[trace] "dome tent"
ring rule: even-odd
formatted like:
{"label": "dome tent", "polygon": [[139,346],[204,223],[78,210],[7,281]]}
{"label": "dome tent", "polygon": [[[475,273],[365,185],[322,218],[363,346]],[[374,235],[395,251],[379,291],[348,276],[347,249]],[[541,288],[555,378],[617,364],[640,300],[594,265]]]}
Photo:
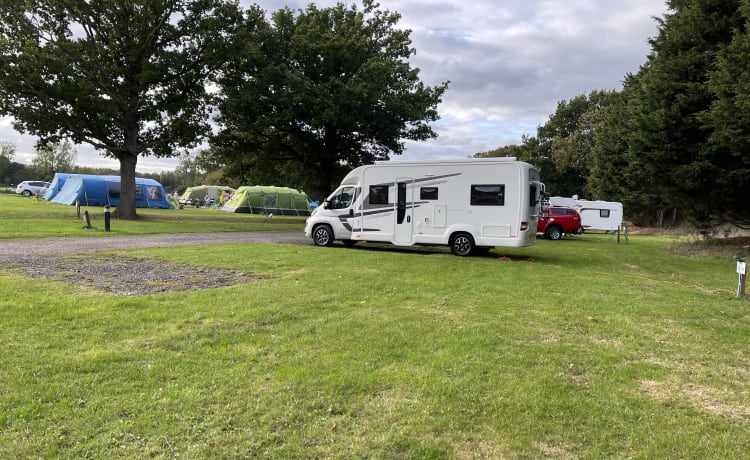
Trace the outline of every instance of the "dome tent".
{"label": "dome tent", "polygon": [[65,173],[55,173],[53,179],[44,196],[44,200],[51,201],[63,187],[68,177],[69,177],[73,174]]}
{"label": "dome tent", "polygon": [[[78,200],[81,205],[88,206],[108,205],[116,207],[119,203],[120,193],[120,176],[108,176],[73,174],[67,178],[61,190],[49,201],[57,204],[74,205]],[[136,208],[153,208],[174,209],[163,187],[157,180],[136,177]]]}
{"label": "dome tent", "polygon": [[308,216],[311,211],[309,198],[305,192],[286,187],[264,186],[244,186],[237,189],[230,199],[221,209],[228,212],[243,213]]}
{"label": "dome tent", "polygon": [[195,206],[199,206],[204,205],[205,197],[208,196],[216,202],[218,203],[222,202],[222,196],[225,191],[229,191],[230,194],[236,190],[230,187],[215,185],[202,185],[198,186],[188,187],[179,197],[178,201],[180,205]]}

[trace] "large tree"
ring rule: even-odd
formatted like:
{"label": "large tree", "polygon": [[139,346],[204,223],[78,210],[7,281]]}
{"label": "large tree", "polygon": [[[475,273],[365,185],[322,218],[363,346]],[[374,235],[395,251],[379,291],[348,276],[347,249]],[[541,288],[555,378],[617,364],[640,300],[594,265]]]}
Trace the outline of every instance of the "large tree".
{"label": "large tree", "polygon": [[437,137],[429,123],[438,119],[437,107],[448,83],[428,87],[420,79],[418,69],[410,67],[409,59],[414,52],[410,39],[410,31],[397,28],[399,14],[381,10],[370,0],[364,0],[362,11],[341,3],[329,8],[319,9],[313,4],[297,12],[287,9],[278,10],[262,30],[250,27],[245,49],[230,66],[220,84],[224,99],[220,105],[221,115],[217,120],[223,129],[214,140],[214,151],[225,165],[225,174],[250,182],[275,182],[280,185],[307,187],[316,195],[328,193],[346,171],[356,166],[403,153],[405,140],[422,140]]}
{"label": "large tree", "polygon": [[588,184],[592,150],[594,146],[596,129],[615,94],[609,91],[593,91],[588,95],[579,95],[568,101],[560,101],[555,112],[546,123],[538,128],[537,133],[541,149],[554,165],[554,174],[544,179],[551,191],[567,196],[574,194],[594,198]]}
{"label": "large tree", "polygon": [[239,7],[235,3],[224,0],[131,0],[123,1],[77,0],[35,1],[0,0],[0,113],[14,116],[16,130],[40,136],[45,141],[69,138],[78,143],[87,143],[120,162],[121,192],[117,215],[122,218],[135,218],[135,172],[138,156],[170,157],[176,154],[176,147],[194,146],[208,131],[206,81],[221,64],[228,52],[223,48],[232,42],[233,28],[241,18]]}
{"label": "large tree", "polygon": [[750,102],[750,22],[750,0],[742,0],[740,8],[741,22],[735,29],[731,43],[720,50],[714,71],[710,75],[708,85],[714,99],[708,112],[703,115],[702,119],[710,130],[709,145],[712,157],[713,174],[709,194],[710,199],[718,205],[712,209],[718,218],[746,227],[750,227],[750,206],[747,197],[750,192]]}
{"label": "large tree", "polygon": [[647,172],[650,179],[641,185],[645,192],[654,193],[660,198],[659,213],[665,208],[676,209],[696,224],[709,227],[721,221],[721,212],[716,212],[726,203],[727,193],[732,193],[732,187],[720,186],[724,169],[719,167],[718,151],[709,143],[713,129],[702,121],[702,117],[710,108],[715,98],[707,82],[715,69],[719,52],[731,42],[733,34],[743,24],[738,11],[739,0],[673,0],[669,2],[672,12],[661,23],[659,33],[651,42],[653,51],[637,76],[639,83],[631,93],[632,123],[633,130],[629,138],[632,162],[631,167]]}

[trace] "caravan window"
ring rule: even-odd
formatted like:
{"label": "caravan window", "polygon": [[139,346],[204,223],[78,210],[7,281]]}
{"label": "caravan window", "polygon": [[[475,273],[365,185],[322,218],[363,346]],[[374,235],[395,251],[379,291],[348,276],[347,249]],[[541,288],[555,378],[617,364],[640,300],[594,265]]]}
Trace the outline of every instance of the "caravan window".
{"label": "caravan window", "polygon": [[504,206],[504,202],[505,184],[499,184],[495,185],[489,184],[483,185],[471,185],[471,193],[470,204],[474,206]]}
{"label": "caravan window", "polygon": [[420,200],[438,200],[438,187],[420,187]]}
{"label": "caravan window", "polygon": [[369,204],[383,205],[387,205],[388,203],[389,194],[388,185],[371,185],[369,189]]}
{"label": "caravan window", "polygon": [[609,218],[610,216],[610,210],[608,209],[600,209],[600,217],[603,218]]}

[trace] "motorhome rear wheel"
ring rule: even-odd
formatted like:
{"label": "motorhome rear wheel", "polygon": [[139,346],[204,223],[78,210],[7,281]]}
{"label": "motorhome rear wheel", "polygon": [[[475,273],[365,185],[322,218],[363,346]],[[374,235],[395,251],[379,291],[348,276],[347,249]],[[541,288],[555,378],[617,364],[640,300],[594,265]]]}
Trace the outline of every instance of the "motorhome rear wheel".
{"label": "motorhome rear wheel", "polygon": [[456,233],[451,237],[450,246],[451,250],[454,255],[461,256],[467,256],[471,255],[474,251],[475,246],[474,241],[471,235],[467,233]]}

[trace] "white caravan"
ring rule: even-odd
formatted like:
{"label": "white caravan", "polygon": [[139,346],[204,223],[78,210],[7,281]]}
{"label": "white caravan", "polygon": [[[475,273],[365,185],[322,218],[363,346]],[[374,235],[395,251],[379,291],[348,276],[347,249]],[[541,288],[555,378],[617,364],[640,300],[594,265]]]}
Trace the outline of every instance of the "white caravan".
{"label": "white caravan", "polygon": [[434,161],[394,162],[379,162],[354,169],[344,178],[339,186],[312,214],[306,223],[305,235],[312,238],[317,246],[330,246],[335,239],[349,245],[359,241],[384,242],[402,246],[419,245],[449,245],[454,255],[465,256],[478,252],[484,252],[495,246],[508,246],[519,247],[533,245],[536,240],[537,220],[543,205],[544,187],[537,170],[530,164],[507,157],[502,158]]}
{"label": "white caravan", "polygon": [[549,200],[551,206],[560,206],[573,207],[581,214],[582,230],[593,230],[616,231],[621,229],[623,217],[623,203],[617,202],[582,200],[575,196],[571,198],[563,197],[550,197]]}

